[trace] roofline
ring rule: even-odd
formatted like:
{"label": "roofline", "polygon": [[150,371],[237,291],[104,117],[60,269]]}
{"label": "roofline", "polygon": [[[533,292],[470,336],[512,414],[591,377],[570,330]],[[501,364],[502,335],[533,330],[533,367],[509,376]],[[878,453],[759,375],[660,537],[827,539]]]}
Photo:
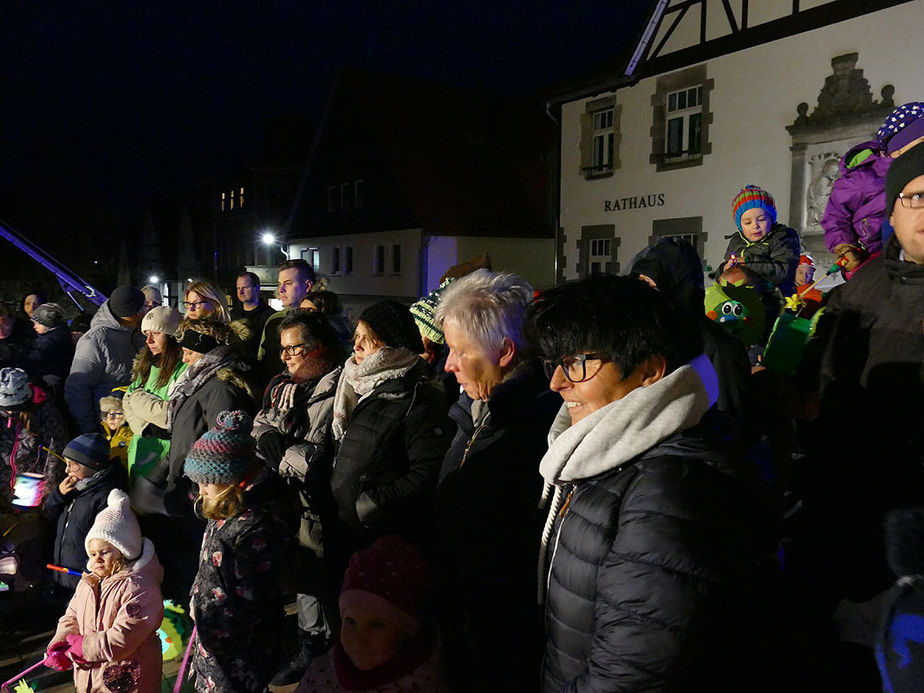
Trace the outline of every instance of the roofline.
{"label": "roofline", "polygon": [[597,77],[578,83],[576,87],[557,93],[545,101],[548,106],[558,105],[633,85],[643,79],[746,49],[813,30],[899,5],[909,3],[914,0],[843,0],[818,6],[680,50],[652,60],[640,60],[637,65],[638,69],[632,74],[625,74],[640,50],[647,50],[647,43],[657,30],[648,31],[653,20],[660,22],[661,17],[657,16],[665,0],[660,0],[653,10],[625,71],[617,76]]}

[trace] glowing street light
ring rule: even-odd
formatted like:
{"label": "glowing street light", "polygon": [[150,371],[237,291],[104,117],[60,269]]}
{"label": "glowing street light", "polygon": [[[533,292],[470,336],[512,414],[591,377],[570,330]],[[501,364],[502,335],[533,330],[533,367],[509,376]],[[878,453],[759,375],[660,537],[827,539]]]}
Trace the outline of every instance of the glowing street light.
{"label": "glowing street light", "polygon": [[287,260],[290,259],[289,254],[289,246],[277,240],[275,236],[272,232],[266,231],[261,234],[262,243],[266,246],[277,246]]}
{"label": "glowing street light", "polygon": [[155,284],[159,282],[159,277],[156,275],[150,275],[148,280],[151,284]]}

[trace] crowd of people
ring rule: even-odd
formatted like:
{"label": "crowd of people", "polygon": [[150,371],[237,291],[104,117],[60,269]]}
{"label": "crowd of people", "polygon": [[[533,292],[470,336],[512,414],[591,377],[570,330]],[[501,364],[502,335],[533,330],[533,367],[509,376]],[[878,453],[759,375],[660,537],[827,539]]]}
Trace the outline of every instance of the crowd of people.
{"label": "crowd of people", "polygon": [[[627,276],[596,275],[538,291],[517,275],[492,271],[486,258],[450,270],[439,287],[410,306],[389,299],[368,305],[351,326],[335,293],[317,290],[313,268],[302,260],[285,261],[278,270],[279,312],[265,304],[256,274],[239,274],[232,308],[223,288],[208,279],[189,283],[178,312],[151,287],[118,286],[87,325],[68,326],[62,306],[31,295],[22,306],[33,326],[0,306],[0,512],[39,513],[50,529],[46,558],[56,568],[46,596],[64,611],[46,654],[46,666],[73,671],[78,691],[160,691],[161,665],[157,636],[166,598],[190,607],[189,676],[199,691],[265,691],[269,685],[298,685],[297,691],[563,691],[918,690],[924,681],[924,568],[920,548],[924,522],[924,152],[924,111],[908,103],[883,125],[869,165],[852,150],[834,190],[876,173],[879,187],[861,200],[832,195],[829,219],[853,218],[854,238],[832,233],[832,250],[847,281],[827,294],[818,293],[797,232],[778,221],[772,193],[749,184],[732,201],[733,234],[713,288],[705,287],[702,260],[687,242],[668,238],[637,255]],[[796,317],[812,323],[793,363],[777,365],[785,329]],[[283,617],[287,599],[297,605],[295,624]]]}

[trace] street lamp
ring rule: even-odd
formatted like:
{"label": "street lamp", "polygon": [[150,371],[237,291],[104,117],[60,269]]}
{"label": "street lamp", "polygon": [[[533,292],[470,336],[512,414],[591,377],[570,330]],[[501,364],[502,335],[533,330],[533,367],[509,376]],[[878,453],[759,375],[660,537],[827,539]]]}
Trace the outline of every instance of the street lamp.
{"label": "street lamp", "polygon": [[159,281],[159,277],[156,275],[150,275],[148,281],[152,284],[157,284]]}
{"label": "street lamp", "polygon": [[266,246],[277,246],[287,260],[290,259],[289,249],[288,245],[277,240],[274,234],[268,231],[264,231],[261,237],[262,243]]}

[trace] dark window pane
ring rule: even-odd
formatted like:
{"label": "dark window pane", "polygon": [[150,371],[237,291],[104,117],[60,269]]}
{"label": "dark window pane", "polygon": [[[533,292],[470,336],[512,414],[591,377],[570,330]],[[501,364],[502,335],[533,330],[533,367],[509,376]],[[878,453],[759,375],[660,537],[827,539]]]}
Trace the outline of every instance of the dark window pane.
{"label": "dark window pane", "polygon": [[700,113],[690,114],[689,121],[690,134],[689,139],[689,150],[691,154],[699,154],[702,152],[701,137],[701,128],[702,114]]}
{"label": "dark window pane", "polygon": [[666,152],[668,156],[679,156],[683,151],[683,118],[674,118],[668,121],[667,144]]}
{"label": "dark window pane", "polygon": [[676,110],[677,106],[677,93],[671,93],[668,98],[668,110],[671,111]]}

